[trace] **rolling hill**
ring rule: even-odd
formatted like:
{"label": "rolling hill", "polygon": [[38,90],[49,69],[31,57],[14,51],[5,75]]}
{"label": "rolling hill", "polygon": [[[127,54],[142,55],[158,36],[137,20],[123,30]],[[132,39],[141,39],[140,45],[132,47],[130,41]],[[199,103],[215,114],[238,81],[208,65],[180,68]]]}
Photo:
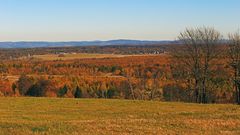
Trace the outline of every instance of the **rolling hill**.
{"label": "rolling hill", "polygon": [[163,44],[170,44],[178,42],[176,41],[151,41],[133,40],[129,40],[121,39],[119,40],[99,41],[79,41],[61,42],[46,42],[42,41],[26,42],[25,41],[19,42],[0,42],[0,48],[27,48],[44,47],[56,47],[73,46],[100,46],[117,45],[146,45]]}

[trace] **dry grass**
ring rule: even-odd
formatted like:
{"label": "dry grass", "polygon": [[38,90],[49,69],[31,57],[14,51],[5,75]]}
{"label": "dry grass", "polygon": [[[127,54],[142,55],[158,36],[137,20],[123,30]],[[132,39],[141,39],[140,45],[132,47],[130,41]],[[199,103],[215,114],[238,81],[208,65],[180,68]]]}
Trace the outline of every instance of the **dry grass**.
{"label": "dry grass", "polygon": [[121,57],[125,57],[129,55],[124,55],[108,54],[97,54],[83,53],[79,53],[77,54],[66,54],[62,55],[65,57],[60,57],[60,55],[54,54],[38,55],[34,55],[33,58],[43,60],[67,60],[82,59],[97,58],[108,58]]}
{"label": "dry grass", "polygon": [[240,134],[240,106],[232,105],[205,105],[176,103],[170,103],[146,101],[109,100],[85,99],[66,99],[44,98],[0,98],[0,135],[16,134],[20,134],[24,135],[29,134],[49,134],[53,135],[64,134],[139,134]]}
{"label": "dry grass", "polygon": [[[88,53],[72,53],[74,54],[68,53],[64,54],[52,54],[38,55],[34,55],[30,57],[23,57],[19,58],[22,60],[23,59],[27,59],[31,58],[41,60],[51,61],[54,60],[68,60],[85,59],[91,59],[95,58],[93,59],[106,58],[122,58],[136,56],[136,57],[139,56],[156,56],[158,55],[151,54],[147,54],[133,55],[129,55],[113,54],[104,54]],[[160,54],[163,55],[167,55],[165,54]]]}

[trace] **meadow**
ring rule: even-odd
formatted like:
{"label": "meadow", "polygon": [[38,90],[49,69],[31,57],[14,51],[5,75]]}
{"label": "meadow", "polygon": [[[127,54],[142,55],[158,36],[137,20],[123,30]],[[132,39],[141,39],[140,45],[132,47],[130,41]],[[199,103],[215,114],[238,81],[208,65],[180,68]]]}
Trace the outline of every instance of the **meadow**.
{"label": "meadow", "polygon": [[47,134],[51,135],[68,134],[240,134],[240,107],[236,105],[218,105],[212,104],[210,105],[182,103],[172,103],[152,101],[141,101],[119,100],[91,99],[79,99],[57,98],[30,98],[26,97],[22,98],[8,98],[0,98],[0,135],[9,135],[13,134],[17,135],[34,134]]}
{"label": "meadow", "polygon": [[68,60],[85,59],[91,59],[108,58],[119,58],[131,56],[139,56],[137,55],[128,55],[112,54],[102,54],[86,53],[69,53],[65,54],[51,54],[37,55],[33,55],[32,58],[42,60]]}

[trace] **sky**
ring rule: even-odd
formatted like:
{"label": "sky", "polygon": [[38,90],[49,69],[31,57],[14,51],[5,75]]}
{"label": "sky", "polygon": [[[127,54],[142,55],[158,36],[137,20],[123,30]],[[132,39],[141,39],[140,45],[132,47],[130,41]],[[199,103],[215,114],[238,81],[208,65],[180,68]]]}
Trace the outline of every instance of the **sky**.
{"label": "sky", "polygon": [[240,26],[240,0],[0,0],[0,42],[9,41],[75,41],[98,40],[125,39],[150,40],[175,40],[181,31],[183,31],[185,28],[205,26],[214,27],[221,32],[226,35],[231,32],[234,32],[238,30]]}

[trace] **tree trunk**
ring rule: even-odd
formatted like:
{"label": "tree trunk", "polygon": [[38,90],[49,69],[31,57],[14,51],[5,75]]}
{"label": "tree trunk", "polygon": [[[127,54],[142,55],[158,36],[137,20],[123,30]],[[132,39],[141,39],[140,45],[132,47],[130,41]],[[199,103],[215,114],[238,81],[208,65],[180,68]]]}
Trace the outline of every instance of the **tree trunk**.
{"label": "tree trunk", "polygon": [[240,90],[238,86],[237,98],[237,102],[239,106],[240,104]]}
{"label": "tree trunk", "polygon": [[198,80],[195,80],[195,89],[194,87],[195,91],[195,102],[198,103],[199,101],[199,91],[198,84]]}
{"label": "tree trunk", "polygon": [[202,96],[202,103],[206,104],[207,103],[206,94],[206,79],[204,77],[203,83]]}
{"label": "tree trunk", "polygon": [[128,78],[127,77],[129,85],[131,93],[132,99],[135,100],[135,96],[133,88],[131,81],[131,80],[132,79]]}
{"label": "tree trunk", "polygon": [[236,96],[236,100],[237,104],[239,104],[240,106],[240,90],[238,78],[238,70],[236,66],[234,75],[235,83],[235,88]]}

